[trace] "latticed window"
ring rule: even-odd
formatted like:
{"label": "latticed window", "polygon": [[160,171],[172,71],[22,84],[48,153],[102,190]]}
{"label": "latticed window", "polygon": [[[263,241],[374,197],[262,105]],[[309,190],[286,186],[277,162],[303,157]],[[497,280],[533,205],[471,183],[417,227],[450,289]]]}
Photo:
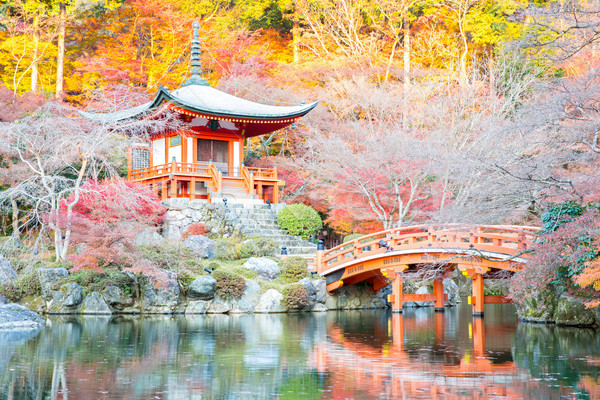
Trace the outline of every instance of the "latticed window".
{"label": "latticed window", "polygon": [[143,148],[132,148],[132,170],[137,170],[150,167],[150,150]]}

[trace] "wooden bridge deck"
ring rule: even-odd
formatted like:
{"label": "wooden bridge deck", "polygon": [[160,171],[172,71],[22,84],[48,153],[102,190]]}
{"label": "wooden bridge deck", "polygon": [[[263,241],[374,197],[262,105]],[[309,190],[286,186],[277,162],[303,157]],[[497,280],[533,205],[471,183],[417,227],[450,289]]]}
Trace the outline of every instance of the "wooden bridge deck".
{"label": "wooden bridge deck", "polygon": [[[425,226],[419,225],[379,232],[361,237],[328,250],[321,248],[317,251],[315,263],[318,273],[326,278],[328,291],[333,292],[345,285],[367,282],[375,292],[388,285],[391,279],[394,284],[394,293],[390,299],[394,305],[394,310],[401,311],[403,301],[431,300],[436,302],[436,308],[443,309],[444,298],[442,280],[457,268],[473,279],[473,295],[470,299],[474,307],[474,313],[483,313],[483,303],[507,302],[505,298],[488,296],[484,298],[483,291],[483,277],[499,277],[498,271],[506,271],[510,274],[521,269],[531,256],[528,251],[540,228],[528,226],[498,225],[473,226],[455,225]],[[434,295],[408,295],[402,293],[402,274],[428,270],[435,270]]]}

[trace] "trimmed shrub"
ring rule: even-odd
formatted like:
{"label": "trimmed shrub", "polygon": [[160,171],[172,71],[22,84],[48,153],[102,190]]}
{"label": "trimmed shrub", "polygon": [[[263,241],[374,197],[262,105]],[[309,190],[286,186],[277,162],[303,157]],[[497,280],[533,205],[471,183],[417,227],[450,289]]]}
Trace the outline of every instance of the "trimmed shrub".
{"label": "trimmed shrub", "polygon": [[215,289],[215,293],[222,297],[227,298],[240,298],[243,294],[246,288],[246,283],[243,277],[227,271],[221,270],[217,270],[212,273],[212,277],[216,279]]}
{"label": "trimmed shrub", "polygon": [[355,239],[365,236],[364,234],[356,233],[351,233],[353,234],[346,235],[343,239],[343,243],[346,243]]}
{"label": "trimmed shrub", "polygon": [[282,229],[285,229],[289,234],[301,236],[302,238],[307,239],[313,236],[323,226],[322,221],[317,211],[310,207],[303,204],[292,204],[281,209],[278,214],[277,220]]}
{"label": "trimmed shrub", "polygon": [[300,284],[291,284],[284,288],[283,293],[283,298],[281,303],[287,310],[294,311],[300,311],[308,307],[311,303],[309,298],[308,293],[304,286]]}
{"label": "trimmed shrub", "polygon": [[239,266],[232,269],[233,273],[234,273],[238,275],[250,280],[256,278],[258,274],[256,271],[246,268],[243,267],[243,266]]}
{"label": "trimmed shrub", "polygon": [[282,282],[287,283],[293,283],[297,282],[302,279],[309,276],[308,269],[308,264],[305,258],[294,256],[284,258],[284,259],[280,261],[281,269],[281,273],[279,278]]}
{"label": "trimmed shrub", "polygon": [[203,223],[192,223],[182,235],[181,237],[183,241],[184,240],[190,236],[200,235],[205,236],[207,236],[210,232],[211,231],[207,229]]}

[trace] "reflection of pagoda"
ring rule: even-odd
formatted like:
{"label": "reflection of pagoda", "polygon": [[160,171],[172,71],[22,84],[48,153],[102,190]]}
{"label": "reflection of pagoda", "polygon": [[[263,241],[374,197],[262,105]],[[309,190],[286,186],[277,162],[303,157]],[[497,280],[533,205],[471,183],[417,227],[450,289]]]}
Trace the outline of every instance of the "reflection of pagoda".
{"label": "reflection of pagoda", "polygon": [[269,133],[285,127],[300,119],[315,107],[317,103],[299,106],[273,106],[247,101],[212,88],[202,76],[198,35],[199,24],[195,21],[191,61],[191,76],[182,87],[172,92],[162,86],[151,102],[126,110],[109,114],[98,114],[82,113],[85,117],[96,120],[116,122],[132,118],[140,118],[165,107],[174,112],[188,125],[186,131],[167,131],[152,136],[149,146],[134,146],[128,150],[128,180],[148,184],[162,199],[178,197],[193,199],[206,199],[210,201],[216,197],[243,198],[257,198],[277,203],[279,182],[276,168],[249,168],[244,165],[244,139]]}

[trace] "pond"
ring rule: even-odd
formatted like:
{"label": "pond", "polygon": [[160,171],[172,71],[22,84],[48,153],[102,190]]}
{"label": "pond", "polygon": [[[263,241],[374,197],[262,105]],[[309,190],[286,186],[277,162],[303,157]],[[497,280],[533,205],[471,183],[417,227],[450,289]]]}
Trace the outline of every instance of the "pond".
{"label": "pond", "polygon": [[0,399],[392,399],[473,399],[558,399],[563,398],[600,399],[600,333],[593,330],[519,323],[511,304],[486,306],[485,319],[472,318],[470,307],[464,304],[437,314],[432,308],[408,309],[401,315],[380,310],[268,315],[230,315],[158,317],[115,316],[111,317],[62,317],[49,319],[46,327],[37,332],[0,332]]}

